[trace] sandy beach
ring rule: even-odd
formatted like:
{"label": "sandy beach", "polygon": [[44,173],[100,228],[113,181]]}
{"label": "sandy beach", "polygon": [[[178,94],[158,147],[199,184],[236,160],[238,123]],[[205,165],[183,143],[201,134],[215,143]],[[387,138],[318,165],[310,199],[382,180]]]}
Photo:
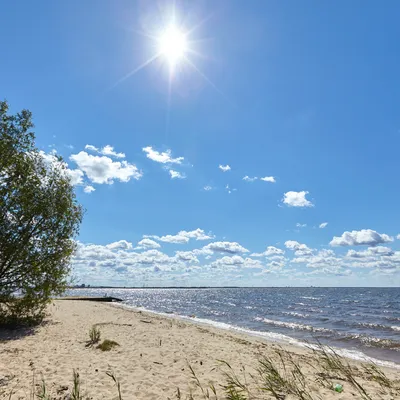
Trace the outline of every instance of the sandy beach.
{"label": "sandy beach", "polygon": [[[199,380],[206,387],[212,382],[220,393],[219,398],[224,399],[221,386],[225,381],[224,372],[228,369],[216,360],[225,360],[242,377],[244,367],[248,379],[258,365],[257,360],[266,356],[279,363],[279,356],[275,351],[283,346],[286,355],[299,365],[307,381],[307,389],[313,399],[355,399],[362,398],[358,391],[347,381],[334,376],[325,377],[326,388],[320,383],[321,373],[315,356],[310,350],[267,342],[257,338],[162,316],[103,303],[58,300],[49,307],[49,315],[45,324],[33,332],[28,331],[18,335],[11,331],[0,331],[0,399],[31,399],[32,389],[44,379],[52,399],[68,399],[72,384],[72,373],[75,368],[79,373],[83,393],[90,399],[117,399],[118,395],[115,383],[106,373],[113,371],[121,386],[122,399],[139,399],[153,400],[160,399],[176,399],[178,387],[184,400],[191,391],[195,399],[203,399],[192,377],[189,364],[193,367]],[[399,387],[399,369],[381,368],[394,385],[391,389],[366,373],[359,362],[349,361],[355,372],[356,379],[373,399],[393,399],[400,398],[394,387]],[[95,347],[87,347],[88,333],[93,324],[101,330],[101,339],[115,340],[119,345],[111,350],[103,352]],[[266,393],[259,397],[256,383],[250,381],[249,386],[255,390],[254,398],[275,398]],[[329,385],[338,383],[343,386],[343,392],[337,393]],[[289,393],[285,399],[298,398]]]}

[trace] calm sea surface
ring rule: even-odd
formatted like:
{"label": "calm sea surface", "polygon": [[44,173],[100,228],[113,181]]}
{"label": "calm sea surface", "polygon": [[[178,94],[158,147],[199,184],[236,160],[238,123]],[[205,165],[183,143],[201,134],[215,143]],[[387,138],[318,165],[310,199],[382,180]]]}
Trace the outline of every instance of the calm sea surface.
{"label": "calm sea surface", "polygon": [[390,361],[400,365],[400,288],[230,288],[196,289],[96,289],[72,289],[67,295],[113,296],[123,299],[126,306],[141,307],[152,311],[186,317],[196,316],[193,320],[225,328],[245,330],[269,339],[295,343],[307,341],[312,342],[318,341],[342,349],[345,354],[357,358],[363,354],[381,360]]}

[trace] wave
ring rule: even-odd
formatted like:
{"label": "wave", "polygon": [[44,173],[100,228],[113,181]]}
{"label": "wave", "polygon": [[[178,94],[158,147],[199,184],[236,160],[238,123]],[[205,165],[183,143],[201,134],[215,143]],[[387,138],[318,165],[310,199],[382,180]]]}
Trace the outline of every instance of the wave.
{"label": "wave", "polygon": [[374,347],[391,350],[400,351],[400,342],[394,340],[383,338],[379,338],[371,336],[360,334],[353,334],[347,335],[338,339],[341,341],[356,341],[368,347]]}
{"label": "wave", "polygon": [[316,332],[325,332],[334,333],[334,331],[324,328],[320,328],[314,327],[310,325],[298,324],[299,323],[288,322],[273,320],[268,319],[259,317],[255,317],[254,320],[263,322],[270,325],[278,326],[291,329],[296,330],[296,329],[305,331]]}
{"label": "wave", "polygon": [[296,312],[287,312],[283,311],[282,314],[288,315],[300,318],[306,318],[310,316],[309,314],[304,314]]}
{"label": "wave", "polygon": [[303,296],[300,298],[304,299],[317,300],[321,300],[321,298],[319,297]]}
{"label": "wave", "polygon": [[400,326],[391,326],[375,323],[368,323],[365,322],[361,323],[352,323],[353,326],[367,327],[368,328],[382,330],[389,330],[400,331]]}
{"label": "wave", "polygon": [[[169,318],[189,321],[196,324],[211,326],[217,328],[241,333],[256,337],[272,342],[288,343],[299,347],[319,350],[319,346],[304,342],[298,340],[286,335],[272,332],[258,331],[252,330],[229,324],[206,319],[186,316],[175,314],[168,314],[147,309],[143,307],[135,307],[130,305],[118,303],[111,303],[111,306],[132,310],[142,310],[152,314],[158,315]],[[329,347],[328,349],[333,349],[338,355],[363,362],[373,363],[377,365],[398,369],[400,370],[400,365],[390,361],[386,361],[370,357],[360,351],[333,347]]]}

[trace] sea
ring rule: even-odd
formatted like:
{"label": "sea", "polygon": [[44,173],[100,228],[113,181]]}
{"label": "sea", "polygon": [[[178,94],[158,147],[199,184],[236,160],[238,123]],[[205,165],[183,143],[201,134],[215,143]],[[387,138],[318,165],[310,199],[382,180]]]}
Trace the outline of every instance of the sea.
{"label": "sea", "polygon": [[130,289],[112,288],[100,289],[96,288],[70,289],[66,295],[95,296],[112,296],[122,299],[124,307],[138,308],[175,318],[189,319],[196,323],[212,325],[224,329],[238,331],[269,340],[301,346],[317,343],[331,346],[341,354],[351,358],[364,360],[369,358],[381,365],[395,366],[400,368],[400,288],[320,288],[316,287],[298,288],[289,287],[285,288],[155,288]]}

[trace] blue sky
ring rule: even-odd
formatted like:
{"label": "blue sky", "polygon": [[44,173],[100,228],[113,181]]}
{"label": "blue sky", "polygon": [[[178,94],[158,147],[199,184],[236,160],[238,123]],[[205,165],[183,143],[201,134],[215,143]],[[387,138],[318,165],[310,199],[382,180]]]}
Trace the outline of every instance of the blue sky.
{"label": "blue sky", "polygon": [[[68,163],[79,200],[87,210],[81,229],[78,252],[73,262],[75,276],[82,282],[97,284],[140,285],[259,285],[398,286],[400,282],[399,198],[400,88],[398,73],[400,68],[398,2],[348,1],[252,1],[250,6],[241,1],[160,2],[96,1],[56,2],[8,2],[2,6],[2,56],[0,80],[1,97],[8,100],[13,111],[28,107],[34,115],[37,144],[49,160],[56,151]],[[171,22],[175,8],[175,27],[185,35],[188,49],[172,70],[166,53],[161,54],[159,41]],[[159,57],[135,73],[131,73],[157,53]]]}

